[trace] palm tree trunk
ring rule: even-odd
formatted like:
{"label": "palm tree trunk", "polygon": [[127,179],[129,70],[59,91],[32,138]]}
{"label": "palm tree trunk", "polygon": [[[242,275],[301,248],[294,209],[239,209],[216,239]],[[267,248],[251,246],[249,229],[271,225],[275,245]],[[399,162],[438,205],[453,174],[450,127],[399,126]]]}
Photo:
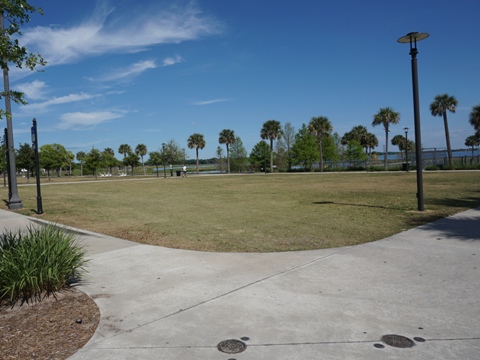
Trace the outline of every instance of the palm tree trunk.
{"label": "palm tree trunk", "polygon": [[319,146],[320,162],[320,172],[323,172],[324,163],[323,162],[323,154],[322,143],[322,139],[323,138],[319,137]]}
{"label": "palm tree trunk", "polygon": [[448,156],[449,161],[449,165],[452,167],[453,166],[452,157],[452,152],[450,144],[449,130],[448,125],[447,116],[445,111],[443,114],[446,141]]}
{"label": "palm tree trunk", "polygon": [[226,144],[227,154],[227,173],[230,174],[230,159],[229,150],[228,143]]}
{"label": "palm tree trunk", "polygon": [[384,164],[384,169],[387,170],[387,166],[388,150],[388,130],[386,130],[386,143],[385,147]]}
{"label": "palm tree trunk", "polygon": [[270,172],[273,173],[273,139],[271,139],[270,142]]}
{"label": "palm tree trunk", "polygon": [[196,172],[198,175],[199,171],[199,160],[198,147],[196,147]]}

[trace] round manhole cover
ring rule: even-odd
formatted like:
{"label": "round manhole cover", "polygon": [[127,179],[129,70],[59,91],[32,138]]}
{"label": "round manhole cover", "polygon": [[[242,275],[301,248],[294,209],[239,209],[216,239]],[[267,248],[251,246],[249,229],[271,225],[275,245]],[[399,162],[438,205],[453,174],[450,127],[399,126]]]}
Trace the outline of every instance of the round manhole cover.
{"label": "round manhole cover", "polygon": [[230,340],[225,340],[221,342],[217,345],[217,349],[222,352],[224,353],[231,354],[241,353],[242,352],[246,349],[247,345],[243,342],[239,340],[233,339],[228,339]]}
{"label": "round manhole cover", "polygon": [[414,341],[404,336],[398,335],[386,335],[382,336],[381,341],[390,346],[400,348],[409,348],[414,346],[415,345]]}

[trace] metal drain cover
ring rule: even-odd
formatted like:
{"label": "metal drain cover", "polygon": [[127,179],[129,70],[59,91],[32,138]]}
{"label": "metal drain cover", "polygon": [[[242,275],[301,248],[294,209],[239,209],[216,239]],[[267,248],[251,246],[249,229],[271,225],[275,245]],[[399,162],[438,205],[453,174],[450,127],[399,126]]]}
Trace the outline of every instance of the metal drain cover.
{"label": "metal drain cover", "polygon": [[243,342],[239,340],[233,339],[229,339],[221,342],[217,345],[217,349],[220,351],[224,353],[231,354],[241,353],[242,352],[246,349],[247,345]]}
{"label": "metal drain cover", "polygon": [[392,335],[386,335],[382,336],[381,341],[390,346],[400,348],[409,348],[414,346],[415,345],[414,341],[404,336],[390,334]]}

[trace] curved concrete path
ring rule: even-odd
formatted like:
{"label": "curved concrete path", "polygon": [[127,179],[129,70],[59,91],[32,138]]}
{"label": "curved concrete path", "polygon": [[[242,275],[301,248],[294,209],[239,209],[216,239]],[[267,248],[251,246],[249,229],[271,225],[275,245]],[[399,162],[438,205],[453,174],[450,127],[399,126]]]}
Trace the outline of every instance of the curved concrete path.
{"label": "curved concrete path", "polygon": [[[350,247],[313,251],[278,253],[209,253],[170,249],[139,244],[77,229],[79,238],[86,246],[91,262],[89,268],[90,279],[79,288],[94,298],[101,311],[101,321],[96,333],[83,349],[79,350],[71,359],[238,359],[370,359],[478,359],[480,352],[480,207],[371,243]],[[33,219],[5,211],[0,211],[0,227],[12,229],[24,226]],[[243,338],[247,347],[243,352],[231,354],[218,351],[217,346],[222,340]],[[397,348],[382,343],[379,338],[388,334],[402,335],[415,341],[412,348]]]}

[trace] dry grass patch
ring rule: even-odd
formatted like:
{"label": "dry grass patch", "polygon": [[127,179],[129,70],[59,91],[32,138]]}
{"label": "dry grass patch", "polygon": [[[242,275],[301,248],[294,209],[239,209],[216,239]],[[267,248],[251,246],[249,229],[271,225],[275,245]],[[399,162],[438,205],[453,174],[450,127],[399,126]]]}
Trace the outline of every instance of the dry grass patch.
{"label": "dry grass patch", "polygon": [[[427,212],[416,212],[416,173],[380,173],[278,174],[239,176],[193,176],[186,178],[175,177],[109,181],[60,184],[50,182],[48,186],[42,186],[43,207],[45,212],[43,219],[139,242],[176,248],[213,251],[263,252],[314,249],[358,244],[383,238],[409,228],[480,205],[480,172],[424,173],[425,205]],[[36,196],[34,185],[18,188],[24,205],[23,214],[34,215]],[[2,194],[6,199],[6,190]]]}

